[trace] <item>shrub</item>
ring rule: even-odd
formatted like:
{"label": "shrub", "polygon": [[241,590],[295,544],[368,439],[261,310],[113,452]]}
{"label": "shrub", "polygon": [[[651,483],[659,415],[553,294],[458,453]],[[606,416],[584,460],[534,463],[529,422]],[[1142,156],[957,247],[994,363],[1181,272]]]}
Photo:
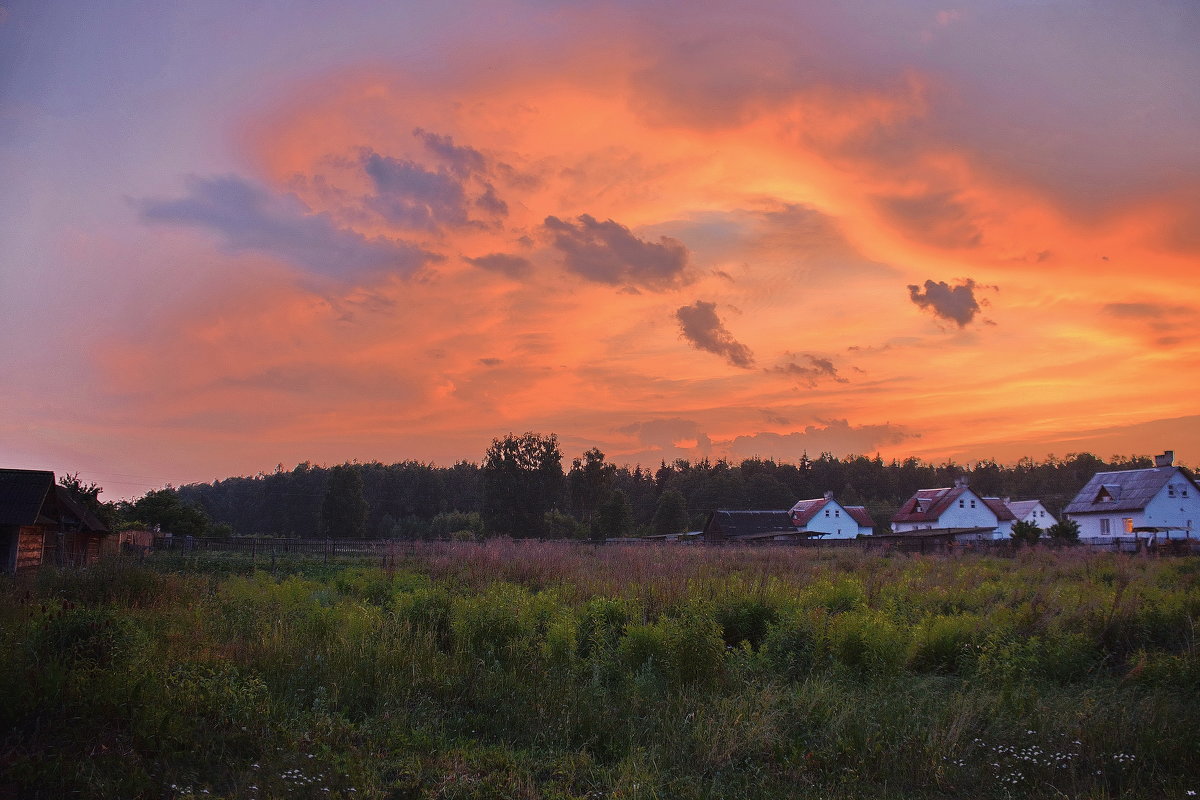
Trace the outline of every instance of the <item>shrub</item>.
{"label": "shrub", "polygon": [[33,644],[34,651],[38,658],[53,661],[76,668],[89,667],[107,668],[123,661],[135,653],[142,643],[141,632],[128,618],[110,609],[68,608],[50,615],[36,632]]}

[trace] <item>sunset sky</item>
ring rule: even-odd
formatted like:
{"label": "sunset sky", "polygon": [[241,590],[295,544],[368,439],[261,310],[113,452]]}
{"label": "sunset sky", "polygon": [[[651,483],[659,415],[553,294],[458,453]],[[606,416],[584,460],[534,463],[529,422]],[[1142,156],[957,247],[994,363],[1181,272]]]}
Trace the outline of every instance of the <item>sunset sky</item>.
{"label": "sunset sky", "polygon": [[967,462],[1090,450],[1102,456],[1175,450],[1179,461],[1200,464],[1200,4],[1190,0],[920,2],[376,2],[0,0],[0,465],[82,473],[115,499],[151,488],[313,463],[480,460],[492,438],[511,432],[557,432],[567,461],[596,445],[614,462],[657,466],[660,460],[864,454]]}

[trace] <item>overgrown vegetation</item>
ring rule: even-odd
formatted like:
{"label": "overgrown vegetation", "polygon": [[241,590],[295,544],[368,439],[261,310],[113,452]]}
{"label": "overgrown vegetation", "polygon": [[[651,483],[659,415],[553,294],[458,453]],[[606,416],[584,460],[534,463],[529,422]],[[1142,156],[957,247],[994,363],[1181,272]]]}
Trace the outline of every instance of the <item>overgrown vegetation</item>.
{"label": "overgrown vegetation", "polygon": [[0,678],[6,690],[0,709],[0,791],[17,797],[694,798],[1184,797],[1200,789],[1200,705],[1200,561],[1024,549],[1015,557],[900,557],[776,548],[604,547],[496,540],[480,544],[413,544],[384,569],[378,566],[294,561],[269,574],[235,558],[156,556],[142,565],[110,561],[81,572],[42,571],[34,585],[6,583],[0,603]]}

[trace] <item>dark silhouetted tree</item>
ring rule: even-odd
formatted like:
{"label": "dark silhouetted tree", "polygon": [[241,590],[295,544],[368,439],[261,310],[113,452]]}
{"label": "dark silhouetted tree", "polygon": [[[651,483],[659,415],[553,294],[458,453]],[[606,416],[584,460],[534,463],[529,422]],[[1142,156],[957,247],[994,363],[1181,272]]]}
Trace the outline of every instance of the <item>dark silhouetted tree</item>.
{"label": "dark silhouetted tree", "polygon": [[1019,520],[1013,524],[1010,535],[1013,542],[1017,544],[1036,545],[1042,534],[1042,530],[1034,523],[1023,520]]}
{"label": "dark silhouetted tree", "polygon": [[347,463],[330,469],[324,499],[321,510],[321,529],[325,536],[336,538],[365,538],[368,506],[363,494],[363,480],[357,468]]}
{"label": "dark silhouetted tree", "polygon": [[652,529],[655,534],[671,534],[683,532],[687,530],[689,523],[686,500],[681,492],[673,489],[668,489],[662,493],[655,511],[652,522]]}
{"label": "dark silhouetted tree", "polygon": [[153,490],[131,504],[123,503],[119,509],[131,525],[153,528],[157,526],[161,531],[179,535],[202,536],[209,527],[209,518],[200,506],[182,501],[174,488],[169,486],[160,490]]}
{"label": "dark silhouetted tree", "polygon": [[632,507],[628,497],[622,489],[615,490],[598,506],[591,525],[593,539],[600,540],[630,536],[633,532],[635,524]]}
{"label": "dark silhouetted tree", "polygon": [[556,435],[543,436],[529,432],[519,436],[510,434],[501,439],[495,439],[487,451],[482,467],[483,491],[483,516],[485,531],[489,536],[508,535],[517,538],[546,538],[546,512],[557,507],[562,495],[564,478]]}
{"label": "dark silhouetted tree", "polygon": [[1047,531],[1051,538],[1057,542],[1064,543],[1072,543],[1078,541],[1080,528],[1078,523],[1074,520],[1069,519],[1066,519],[1051,526]]}

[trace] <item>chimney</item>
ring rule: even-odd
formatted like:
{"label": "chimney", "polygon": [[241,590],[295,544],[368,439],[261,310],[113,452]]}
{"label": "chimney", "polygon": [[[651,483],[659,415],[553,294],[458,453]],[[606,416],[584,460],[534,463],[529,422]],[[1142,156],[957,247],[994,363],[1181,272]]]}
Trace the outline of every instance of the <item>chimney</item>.
{"label": "chimney", "polygon": [[1169,467],[1173,465],[1173,459],[1174,455],[1173,450],[1167,450],[1162,454],[1154,457],[1155,467]]}
{"label": "chimney", "polygon": [[834,496],[834,492],[832,490],[824,491],[824,499],[828,501],[829,500],[833,500]]}

